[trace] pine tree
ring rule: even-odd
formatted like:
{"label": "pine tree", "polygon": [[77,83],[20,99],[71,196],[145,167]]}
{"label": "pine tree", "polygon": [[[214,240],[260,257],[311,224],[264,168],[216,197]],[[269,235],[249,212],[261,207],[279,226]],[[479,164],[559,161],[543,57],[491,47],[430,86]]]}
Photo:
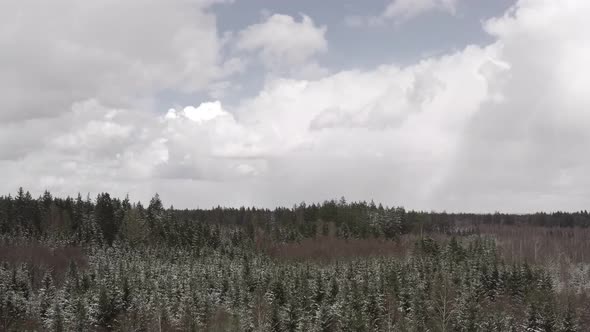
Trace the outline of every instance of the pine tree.
{"label": "pine tree", "polygon": [[536,303],[532,303],[528,308],[527,319],[524,327],[525,331],[530,332],[539,332],[543,331],[542,328],[542,319],[537,307]]}
{"label": "pine tree", "polygon": [[71,306],[70,308],[71,318],[69,319],[70,323],[70,329],[77,332],[81,332],[89,330],[88,312],[86,304],[82,298],[76,298],[72,300]]}
{"label": "pine tree", "polygon": [[334,331],[335,327],[334,317],[333,316],[329,306],[323,303],[318,306],[315,319],[316,321],[316,331],[321,332],[329,332]]}
{"label": "pine tree", "polygon": [[571,304],[568,304],[568,305],[563,318],[560,330],[558,331],[563,332],[575,332],[579,331],[577,325],[575,312]]}
{"label": "pine tree", "polygon": [[557,319],[554,304],[551,298],[546,298],[543,304],[540,312],[541,320],[541,331],[552,332],[556,331],[556,327]]}
{"label": "pine tree", "polygon": [[369,291],[367,302],[366,306],[367,316],[369,320],[369,325],[371,330],[378,331],[382,329],[385,324],[386,319],[385,314],[385,309],[383,295],[378,290],[374,289]]}
{"label": "pine tree", "polygon": [[94,214],[103,236],[107,244],[111,245],[115,237],[116,232],[117,232],[115,220],[115,209],[113,205],[113,201],[108,193],[99,194],[96,200],[95,212]]}
{"label": "pine tree", "polygon": [[53,282],[53,278],[50,270],[45,273],[43,278],[39,296],[39,300],[40,304],[39,303],[40,316],[43,321],[49,320],[49,311],[53,303],[54,303],[56,290]]}
{"label": "pine tree", "polygon": [[164,232],[163,230],[164,228],[165,210],[159,195],[156,193],[150,201],[150,203],[147,209],[147,217],[148,227],[152,233],[152,236],[162,237]]}
{"label": "pine tree", "polygon": [[145,232],[146,228],[137,208],[130,208],[125,210],[121,227],[120,237],[127,241],[127,242],[133,246],[140,244],[144,240],[146,236]]}
{"label": "pine tree", "polygon": [[274,332],[278,332],[283,331],[282,323],[282,319],[280,313],[280,306],[278,302],[279,301],[275,301],[270,304],[271,307],[270,310],[271,311],[270,315],[270,319],[269,323],[270,327],[270,331]]}
{"label": "pine tree", "polygon": [[96,319],[98,326],[108,329],[111,329],[113,326],[113,321],[116,315],[114,306],[105,286],[101,285],[98,292],[97,307]]}
{"label": "pine tree", "polygon": [[297,307],[292,304],[285,305],[283,317],[284,325],[284,331],[289,332],[294,332],[298,330],[300,313]]}
{"label": "pine tree", "polygon": [[50,330],[54,332],[60,332],[64,331],[64,318],[62,312],[62,305],[59,297],[57,297],[49,313],[46,325],[49,326]]}

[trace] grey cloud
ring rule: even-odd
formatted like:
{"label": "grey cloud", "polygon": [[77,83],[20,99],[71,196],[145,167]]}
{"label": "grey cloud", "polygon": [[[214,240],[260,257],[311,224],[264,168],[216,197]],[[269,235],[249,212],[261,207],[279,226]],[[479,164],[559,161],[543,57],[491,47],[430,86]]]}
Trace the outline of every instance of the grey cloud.
{"label": "grey cloud", "polygon": [[430,102],[436,95],[438,89],[445,89],[445,84],[431,73],[427,72],[423,73],[417,74],[410,88],[408,88],[406,92],[408,101],[413,104],[420,105],[424,103]]}
{"label": "grey cloud", "polygon": [[[492,21],[490,30],[498,33],[501,40],[498,44],[500,52],[499,57],[508,64],[499,71],[495,70],[490,102],[485,103],[465,127],[462,142],[455,160],[453,170],[440,190],[443,197],[445,191],[454,192],[458,201],[450,203],[456,210],[465,203],[477,210],[511,210],[521,212],[532,210],[583,209],[590,192],[587,185],[590,179],[582,170],[590,164],[590,157],[584,152],[590,143],[590,118],[586,108],[590,106],[590,99],[579,98],[569,99],[576,93],[574,84],[561,85],[562,80],[575,79],[575,75],[565,76],[559,64],[578,66],[579,74],[587,76],[588,68],[581,63],[563,62],[577,50],[570,48],[572,42],[579,41],[580,33],[576,24],[567,24],[578,17],[567,9],[557,9],[547,12],[542,3],[523,3],[514,10],[515,16],[508,16],[498,21]],[[534,20],[542,17],[549,22],[542,25],[519,25],[520,20]],[[578,10],[590,10],[589,6],[573,1],[569,1]],[[553,26],[562,26],[560,34],[551,34],[548,30]],[[534,38],[536,34],[543,35],[544,39]],[[493,98],[501,90],[501,98]]]}
{"label": "grey cloud", "polygon": [[209,83],[238,69],[235,65],[224,65],[221,55],[221,44],[215,26],[215,17],[204,9],[209,1],[169,1],[163,2],[146,0],[86,2],[63,0],[49,2],[28,0],[3,2],[0,6],[0,46],[0,72],[0,87],[4,96],[0,102],[0,119],[7,120],[25,119],[41,115],[50,116],[68,111],[72,104],[79,101],[94,98],[108,105],[130,107],[164,89],[175,89],[188,92],[206,89]]}
{"label": "grey cloud", "polygon": [[353,126],[354,122],[352,115],[337,108],[332,109],[328,109],[323,111],[311,120],[309,128],[312,130],[319,130],[333,128]]}

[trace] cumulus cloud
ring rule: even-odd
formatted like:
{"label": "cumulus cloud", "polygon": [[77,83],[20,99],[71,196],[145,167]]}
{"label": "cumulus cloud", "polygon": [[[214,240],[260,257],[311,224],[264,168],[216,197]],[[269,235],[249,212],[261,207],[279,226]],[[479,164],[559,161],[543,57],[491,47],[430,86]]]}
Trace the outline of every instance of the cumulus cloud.
{"label": "cumulus cloud", "polygon": [[[258,94],[228,107],[222,99],[173,109],[161,115],[141,111],[141,107],[114,106],[95,97],[71,105],[56,117],[31,119],[19,124],[0,122],[0,178],[9,188],[21,185],[67,193],[87,190],[121,192],[145,199],[156,190],[179,206],[207,206],[219,204],[290,204],[303,200],[314,201],[343,196],[352,199],[374,199],[391,204],[402,204],[411,208],[488,211],[501,210],[519,211],[586,208],[590,185],[590,158],[583,153],[590,142],[590,95],[585,91],[590,84],[588,20],[590,5],[587,1],[566,0],[557,4],[549,0],[533,1],[521,0],[503,16],[487,21],[483,27],[495,40],[488,45],[466,47],[460,51],[426,59],[407,66],[387,64],[368,70],[345,70],[314,79],[270,78]],[[278,51],[268,51],[273,57],[292,52],[278,47]],[[266,41],[250,50],[265,53]],[[315,53],[291,58],[308,60]]]}
{"label": "cumulus cloud", "polygon": [[508,205],[518,210],[535,208],[540,209],[582,209],[589,194],[587,185],[590,179],[582,170],[590,165],[590,160],[582,152],[590,142],[590,114],[587,110],[590,105],[590,98],[581,92],[581,86],[590,84],[589,75],[590,67],[580,59],[588,52],[588,37],[579,29],[589,24],[583,17],[590,12],[590,4],[584,1],[567,0],[558,4],[551,1],[522,1],[504,16],[488,21],[485,29],[498,39],[494,46],[498,49],[500,60],[506,65],[500,65],[498,70],[490,71],[494,94],[502,96],[483,104],[469,122],[458,150],[453,168],[440,190],[448,193],[446,197],[456,205],[463,204],[490,209]]}
{"label": "cumulus cloud", "polygon": [[301,15],[302,20],[298,21],[290,15],[272,14],[263,22],[251,25],[239,32],[236,46],[238,50],[257,53],[263,65],[273,70],[282,70],[296,66],[304,71],[322,72],[315,62],[310,63],[314,56],[327,51],[327,42],[325,37],[327,26],[317,26],[309,16]]}

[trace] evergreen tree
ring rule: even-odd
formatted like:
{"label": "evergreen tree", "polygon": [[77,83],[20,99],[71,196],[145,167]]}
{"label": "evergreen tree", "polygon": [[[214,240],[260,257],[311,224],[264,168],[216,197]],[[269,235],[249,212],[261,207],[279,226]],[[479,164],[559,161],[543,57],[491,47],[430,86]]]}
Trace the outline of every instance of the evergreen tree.
{"label": "evergreen tree", "polygon": [[560,332],[575,332],[579,331],[577,325],[575,312],[571,304],[568,304],[567,309],[563,318],[562,324],[561,325]]}
{"label": "evergreen tree", "polygon": [[102,194],[99,194],[96,201],[95,214],[96,221],[99,226],[105,241],[110,245],[113,241],[115,237],[116,232],[115,215],[115,210],[110,196],[107,192]]}

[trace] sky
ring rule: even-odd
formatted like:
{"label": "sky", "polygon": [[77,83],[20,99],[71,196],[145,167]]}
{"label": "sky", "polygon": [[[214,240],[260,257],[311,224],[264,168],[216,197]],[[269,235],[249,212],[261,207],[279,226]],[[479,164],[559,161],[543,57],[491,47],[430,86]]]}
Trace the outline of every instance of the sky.
{"label": "sky", "polygon": [[46,189],[59,196],[107,192],[145,202],[157,192],[167,204],[182,208],[221,206],[291,206],[300,202],[319,202],[330,199],[363,200],[421,210],[483,212],[577,211],[590,206],[590,34],[590,2],[585,0],[328,0],[324,1],[226,0],[95,0],[5,0],[0,3],[0,188],[3,194],[16,192],[21,186],[38,196]]}

